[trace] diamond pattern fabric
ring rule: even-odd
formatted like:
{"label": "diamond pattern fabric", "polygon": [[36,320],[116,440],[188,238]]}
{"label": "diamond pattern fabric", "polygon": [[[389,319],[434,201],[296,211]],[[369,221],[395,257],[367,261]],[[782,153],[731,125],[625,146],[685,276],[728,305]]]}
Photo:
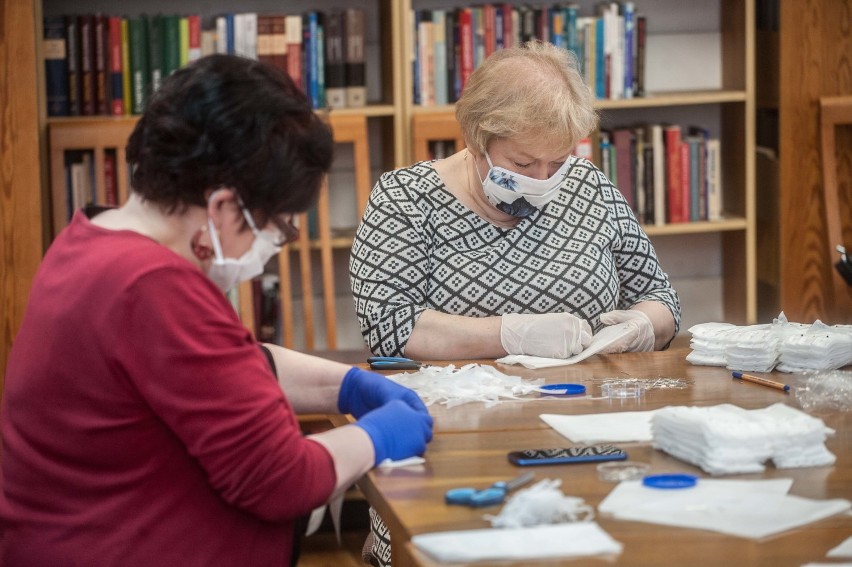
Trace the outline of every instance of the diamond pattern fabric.
{"label": "diamond pattern fabric", "polygon": [[383,174],[373,191],[353,244],[350,265],[351,284],[361,331],[369,348],[378,355],[401,356],[419,315],[426,309],[472,317],[498,316],[507,313],[537,313],[568,312],[588,320],[596,331],[600,329],[599,314],[614,309],[625,309],[642,300],[660,301],[670,309],[679,328],[681,304],[660,266],[653,247],[621,194],[593,164],[575,156],[558,197],[509,230],[494,226],[462,204],[450,193],[428,161]]}

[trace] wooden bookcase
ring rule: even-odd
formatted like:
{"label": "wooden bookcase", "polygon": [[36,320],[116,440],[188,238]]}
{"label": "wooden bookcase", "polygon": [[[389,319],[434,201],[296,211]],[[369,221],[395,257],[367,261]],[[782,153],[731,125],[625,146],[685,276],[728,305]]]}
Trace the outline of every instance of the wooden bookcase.
{"label": "wooden bookcase", "polygon": [[[725,220],[645,227],[661,254],[662,266],[668,271],[692,258],[706,256],[716,263],[714,278],[718,317],[737,324],[754,323],[757,317],[756,278],[755,161],[754,0],[717,0],[699,4],[710,5],[714,16],[710,32],[718,38],[718,55],[713,55],[719,74],[719,88],[698,89],[685,85],[673,91],[649,92],[647,97],[622,100],[600,100],[597,104],[604,125],[637,123],[643,120],[685,122],[709,120],[721,141]],[[456,0],[372,0],[365,3],[376,21],[371,22],[373,49],[368,51],[369,63],[381,78],[371,88],[379,93],[365,108],[334,110],[331,114],[363,117],[370,125],[371,184],[382,171],[412,163],[415,159],[414,132],[436,115],[451,113],[453,106],[422,107],[412,104],[412,88],[410,10],[448,8],[473,4]],[[694,31],[708,32],[706,21],[689,21],[693,8],[676,0],[651,0],[636,3],[637,11],[646,10],[650,35],[688,34]],[[37,27],[45,13],[79,13],[83,10],[110,13],[174,12],[174,7],[163,0],[129,2],[47,0],[33,3]],[[179,8],[183,12],[204,10],[207,17],[227,10],[295,13],[308,9],[329,10],[336,6],[332,1],[280,3],[269,0],[255,0],[235,6],[233,2],[189,2]],[[46,141],[48,125],[70,121],[84,125],[90,122],[93,135],[97,136],[99,118],[47,119],[43,93],[40,97],[42,136]],[[339,280],[352,237],[344,234],[330,240]],[[693,293],[692,297],[682,297],[686,324],[690,322],[687,314],[701,312],[702,293]],[[584,0],[578,4],[585,15],[593,14],[595,2]],[[351,325],[358,340],[357,321],[338,321],[338,326]],[[308,254],[310,263],[328,262]],[[342,348],[360,348],[343,340]],[[321,244],[316,240],[309,245],[317,251]],[[681,275],[690,280],[689,268]],[[679,277],[672,278],[677,289]],[[43,64],[39,56],[39,76]]]}
{"label": "wooden bookcase", "polygon": [[[648,19],[648,34],[668,37],[696,32],[718,33],[719,60],[708,62],[719,66],[720,88],[697,90],[687,84],[673,91],[649,92],[646,97],[618,100],[598,100],[596,105],[600,112],[602,125],[639,123],[649,116],[655,121],[691,121],[693,112],[699,125],[708,113],[721,141],[725,220],[696,222],[644,227],[658,249],[664,270],[688,261],[684,257],[702,255],[719,258],[717,282],[721,305],[717,313],[727,321],[739,324],[753,323],[757,320],[755,197],[755,7],[754,0],[719,0],[714,2],[684,3],[677,0],[635,1],[637,13],[644,11]],[[407,15],[410,9],[433,9],[471,5],[471,2],[439,2],[435,0],[403,0],[400,15],[405,19],[398,25],[405,35],[403,61],[411,61],[413,40],[408,35],[411,25]],[[427,130],[432,117],[453,112],[453,106],[414,106],[410,96],[403,101],[403,116],[409,120],[412,131]],[[690,312],[702,311],[697,303],[705,300],[701,293],[693,293],[691,298],[682,296],[685,328],[690,322]],[[401,70],[401,85],[406,93],[412,92],[413,80],[411,64]],[[582,16],[594,14],[596,1],[577,1]],[[413,135],[407,142],[411,162],[416,156],[413,146],[423,146]],[[711,10],[709,21],[701,10]],[[671,277],[678,290],[678,277]],[[706,250],[707,242],[716,249]]]}

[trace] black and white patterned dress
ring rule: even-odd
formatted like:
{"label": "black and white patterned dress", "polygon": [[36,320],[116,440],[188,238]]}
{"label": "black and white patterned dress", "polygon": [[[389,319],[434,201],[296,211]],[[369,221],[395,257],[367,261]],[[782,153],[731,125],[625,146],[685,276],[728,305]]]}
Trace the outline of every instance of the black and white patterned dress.
{"label": "black and white patterned dress", "polygon": [[466,207],[449,192],[429,161],[383,174],[373,191],[352,247],[350,273],[356,311],[364,338],[373,353],[387,356],[402,355],[419,315],[426,309],[472,317],[496,316],[506,313],[539,313],[568,312],[589,321],[595,331],[600,330],[599,314],[615,309],[626,309],[640,301],[661,301],[672,312],[677,329],[680,322],[680,302],[659,264],[653,247],[622,195],[594,165],[584,159],[571,157],[572,164],[561,191],[554,200],[510,229],[496,227]]}

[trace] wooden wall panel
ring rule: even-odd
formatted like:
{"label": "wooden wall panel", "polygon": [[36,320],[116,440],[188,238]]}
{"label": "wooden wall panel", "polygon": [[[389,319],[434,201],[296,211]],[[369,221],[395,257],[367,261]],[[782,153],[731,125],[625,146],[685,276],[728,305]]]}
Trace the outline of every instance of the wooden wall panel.
{"label": "wooden wall panel", "polygon": [[39,119],[37,103],[37,84],[35,8],[32,0],[0,0],[0,394],[9,350],[21,322],[33,276],[43,253],[42,226],[42,210],[39,141]]}
{"label": "wooden wall panel", "polygon": [[[791,321],[810,322],[818,318],[828,323],[852,323],[852,294],[835,302],[831,301],[831,271],[838,256],[828,256],[823,202],[819,126],[819,97],[852,93],[852,0],[781,0],[780,41],[779,129],[780,177],[779,207],[780,221],[780,289],[781,307]],[[838,178],[843,189],[841,201],[845,243],[852,244],[852,169],[849,158],[841,160]],[[838,153],[848,156],[852,151],[852,134],[846,129],[838,132]]]}

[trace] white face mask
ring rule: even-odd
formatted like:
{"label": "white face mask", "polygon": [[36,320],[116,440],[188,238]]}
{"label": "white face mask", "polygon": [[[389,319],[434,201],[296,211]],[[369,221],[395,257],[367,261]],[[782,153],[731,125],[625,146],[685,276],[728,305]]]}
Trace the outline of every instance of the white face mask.
{"label": "white face mask", "polygon": [[480,179],[487,199],[498,209],[515,217],[522,218],[529,216],[538,209],[542,208],[554,198],[558,193],[570,167],[570,158],[566,160],[552,176],[546,179],[537,179],[525,176],[501,167],[494,167],[487,152],[485,156],[490,167],[485,180]]}
{"label": "white face mask", "polygon": [[239,282],[249,280],[263,273],[265,265],[273,256],[280,252],[281,248],[275,244],[276,239],[274,235],[266,231],[258,230],[253,220],[245,208],[241,206],[243,214],[255,237],[249,250],[237,259],[225,258],[222,249],[216,230],[211,219],[208,216],[208,224],[215,257],[207,273],[208,277],[225,293],[236,286]]}

